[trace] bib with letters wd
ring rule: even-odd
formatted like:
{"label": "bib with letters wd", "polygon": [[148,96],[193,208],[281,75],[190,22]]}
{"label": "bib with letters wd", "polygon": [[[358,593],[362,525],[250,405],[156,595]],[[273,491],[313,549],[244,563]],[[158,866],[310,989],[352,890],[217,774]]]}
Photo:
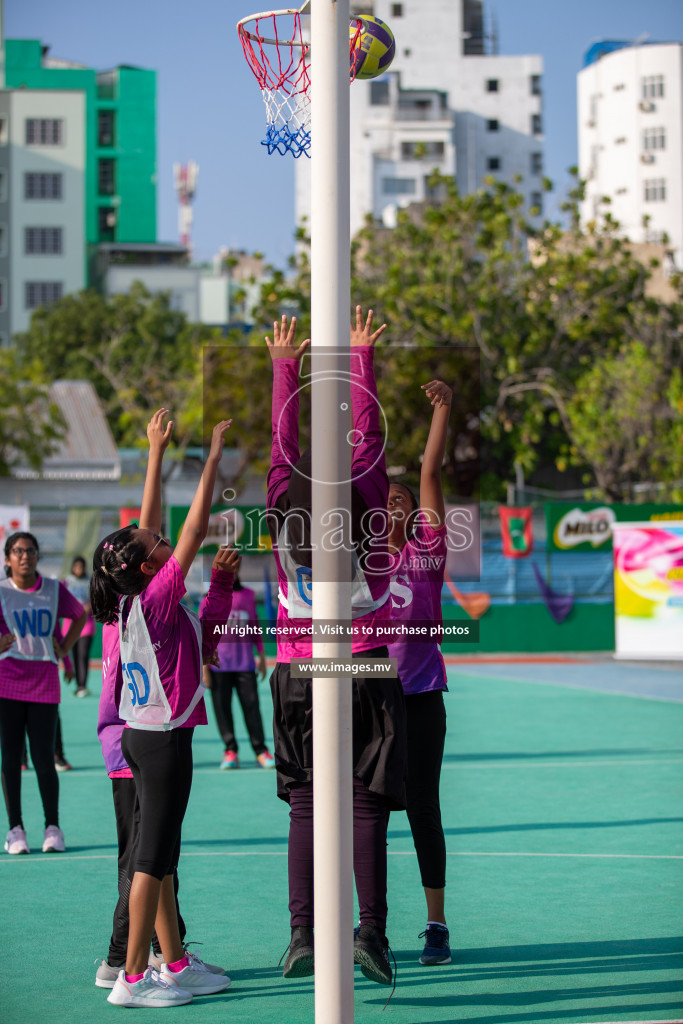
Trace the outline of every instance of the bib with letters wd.
{"label": "bib with letters wd", "polygon": [[53,645],[53,636],[57,623],[57,612],[59,596],[59,580],[42,577],[40,589],[25,591],[17,587],[10,578],[0,581],[0,602],[6,624],[15,636],[16,640],[12,647],[0,655],[0,659],[10,656],[14,659],[57,663]]}

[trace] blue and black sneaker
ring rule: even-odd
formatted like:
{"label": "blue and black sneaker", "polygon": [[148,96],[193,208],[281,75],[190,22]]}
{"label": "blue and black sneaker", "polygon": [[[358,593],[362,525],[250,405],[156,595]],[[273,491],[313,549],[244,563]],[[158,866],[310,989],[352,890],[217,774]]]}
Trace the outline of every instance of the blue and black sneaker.
{"label": "blue and black sneaker", "polygon": [[364,976],[370,980],[382,985],[391,985],[394,977],[389,959],[389,945],[384,933],[373,925],[361,924],[354,938],[354,962],[359,965]]}
{"label": "blue and black sneaker", "polygon": [[428,966],[451,964],[451,952],[449,942],[449,930],[445,925],[430,923],[425,930],[417,937],[426,939],[423,952],[419,959],[420,964]]}

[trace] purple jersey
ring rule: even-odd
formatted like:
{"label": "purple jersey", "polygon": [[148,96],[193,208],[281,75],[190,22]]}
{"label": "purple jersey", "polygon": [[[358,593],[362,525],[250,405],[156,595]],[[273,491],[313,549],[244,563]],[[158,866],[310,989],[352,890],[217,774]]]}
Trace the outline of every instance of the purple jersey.
{"label": "purple jersey", "polygon": [[[9,653],[0,660],[0,697],[15,700],[55,704],[60,702],[60,684],[58,663],[49,661],[30,661],[12,658],[11,648]],[[63,583],[58,584],[57,619],[66,618],[73,620],[80,618],[84,610],[79,601],[69,593]],[[18,592],[25,596],[26,608],[30,612],[31,594],[41,589],[42,577],[38,576],[36,584],[28,590]],[[11,632],[0,607],[0,636]],[[63,637],[56,621],[53,632],[59,641]]]}
{"label": "purple jersey", "polygon": [[[242,628],[246,631],[242,637],[236,632],[220,635],[217,651],[219,663],[217,667],[219,671],[234,672],[250,672],[255,670],[254,645],[260,653],[264,653],[263,641],[258,632],[259,625],[256,610],[254,591],[247,587],[243,587],[239,590],[233,591],[231,610],[225,625],[235,630]],[[200,603],[200,617],[205,606],[206,598]]]}
{"label": "purple jersey", "polygon": [[[394,557],[394,569],[391,580],[392,621],[397,622],[441,625],[442,621],[441,599],[446,557],[446,527],[434,528],[418,514],[413,536]],[[413,694],[436,690],[446,690],[446,671],[439,644],[436,640],[416,641],[412,639],[387,645],[390,657],[397,659],[398,673],[405,694]]]}
{"label": "purple jersey", "polygon": [[[372,554],[363,568],[367,589],[366,600],[373,609],[355,619],[358,630],[352,645],[353,651],[369,650],[384,643],[375,637],[373,626],[388,622],[390,614],[388,592],[391,564],[386,547],[388,482],[384,457],[384,438],[380,428],[379,407],[373,368],[374,350],[371,345],[351,349],[351,396],[355,434],[362,440],[352,448],[352,485],[365,510],[374,510]],[[267,509],[285,513],[288,506],[287,494],[292,470],[300,459],[299,442],[298,359],[274,359],[273,366],[272,433],[271,466],[268,474]],[[281,549],[283,529],[281,525],[273,546],[277,569],[280,598],[277,617],[278,637],[278,662],[289,663],[292,658],[311,657],[312,645],[310,638],[311,618],[291,611],[296,601],[310,605],[310,569],[300,594],[290,592],[290,584]]]}

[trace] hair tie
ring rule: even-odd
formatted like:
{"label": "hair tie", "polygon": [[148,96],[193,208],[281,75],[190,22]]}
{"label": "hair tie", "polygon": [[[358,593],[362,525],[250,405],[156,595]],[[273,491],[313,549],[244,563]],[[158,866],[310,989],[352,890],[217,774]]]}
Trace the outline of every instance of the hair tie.
{"label": "hair tie", "polygon": [[101,565],[100,567],[101,573],[102,571],[105,575],[109,575],[109,573],[107,569],[104,565]]}
{"label": "hair tie", "polygon": [[103,545],[103,550],[107,550],[109,546],[109,545],[106,541]]}
{"label": "hair tie", "polygon": [[121,570],[125,570],[127,568],[127,564],[122,562],[120,566]]}

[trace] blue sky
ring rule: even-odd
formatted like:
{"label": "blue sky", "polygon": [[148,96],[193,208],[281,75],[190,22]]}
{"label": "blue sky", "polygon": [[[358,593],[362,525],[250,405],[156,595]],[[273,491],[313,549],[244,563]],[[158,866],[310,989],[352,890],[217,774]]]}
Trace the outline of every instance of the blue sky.
{"label": "blue sky", "polygon": [[[4,28],[7,38],[38,38],[51,47],[51,54],[102,69],[125,63],[152,68],[158,72],[158,147],[159,241],[177,241],[177,209],[172,172],[173,163],[194,159],[200,166],[194,225],[195,255],[209,259],[221,245],[263,252],[276,266],[283,266],[294,245],[294,162],[289,157],[269,156],[260,144],[265,124],[264,108],[259,89],[243,57],[235,29],[237,20],[264,7],[263,0],[192,0],[80,0],[5,0]],[[683,0],[487,0],[486,11],[496,13],[501,54],[539,53],[544,59],[544,116],[547,173],[555,185],[555,204],[568,187],[567,168],[576,162],[576,77],[586,48],[598,38],[636,39],[645,35],[659,41],[683,41]]]}

